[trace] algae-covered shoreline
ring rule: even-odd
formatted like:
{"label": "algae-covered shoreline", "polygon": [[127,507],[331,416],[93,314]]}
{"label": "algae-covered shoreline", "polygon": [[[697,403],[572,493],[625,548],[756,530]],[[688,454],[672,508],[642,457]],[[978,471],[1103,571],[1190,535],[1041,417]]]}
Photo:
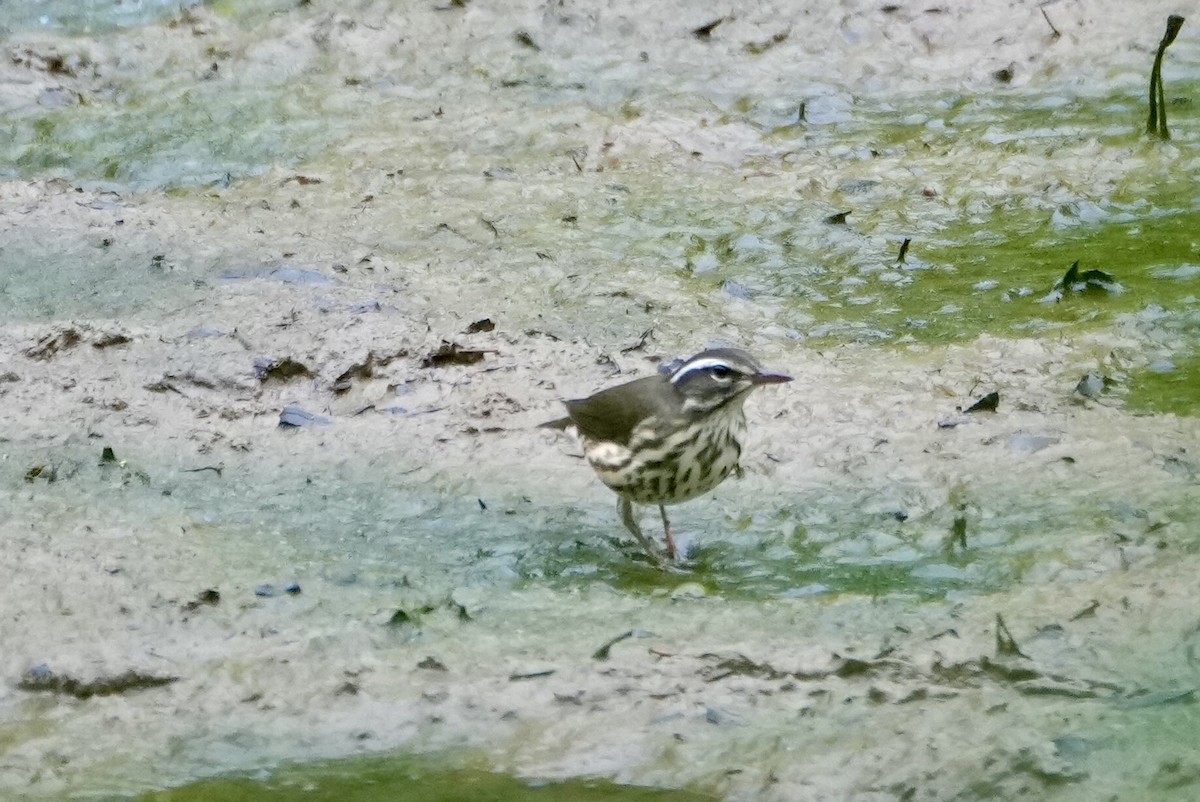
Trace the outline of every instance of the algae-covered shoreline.
{"label": "algae-covered shoreline", "polygon": [[[147,791],[205,799],[200,779],[232,775],[252,793],[289,783],[329,800],[409,774],[431,795],[489,770],[526,780],[602,779],[731,799],[1192,798],[1200,773],[1193,754],[1200,431],[1192,394],[1197,337],[1196,40],[1187,24],[1163,61],[1173,140],[1145,140],[1142,96],[1167,6],[1020,4],[989,11],[864,4],[763,6],[717,19],[671,3],[654,6],[205,4],[143,20],[9,19],[0,93],[7,137],[0,203],[0,787],[6,799],[126,799]],[[611,499],[565,440],[535,427],[572,398],[722,341],[742,345],[799,380],[751,402],[745,477],[676,512],[690,569],[663,576],[622,542]],[[1075,260],[1113,279],[1057,283]],[[988,392],[1000,394],[996,412],[963,411]]]}

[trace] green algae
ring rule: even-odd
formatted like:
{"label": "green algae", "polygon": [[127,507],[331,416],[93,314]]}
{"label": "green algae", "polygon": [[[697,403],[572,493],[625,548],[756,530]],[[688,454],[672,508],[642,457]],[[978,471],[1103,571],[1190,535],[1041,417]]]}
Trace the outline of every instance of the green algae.
{"label": "green algae", "polygon": [[[1111,325],[1119,315],[1157,304],[1173,311],[1195,303],[1196,282],[1166,281],[1158,272],[1196,260],[1194,231],[1200,230],[1200,213],[1191,183],[1179,181],[1143,187],[1138,199],[1067,202],[1059,210],[1001,203],[993,209],[938,225],[928,225],[925,235],[915,234],[905,264],[895,260],[900,243],[912,230],[898,228],[893,236],[866,238],[853,231],[855,215],[850,215],[848,227],[830,225],[827,235],[805,243],[784,211],[703,231],[671,235],[684,266],[683,273],[705,291],[734,288],[734,297],[772,297],[785,302],[780,318],[816,344],[852,341],[948,343],[969,341],[982,334],[1014,338],[1047,331],[1096,329]],[[1118,285],[1113,292],[1069,292],[1054,298],[1055,286],[1075,261],[1081,270],[1098,269],[1113,275]]]}
{"label": "green algae", "polygon": [[209,84],[172,91],[161,86],[146,94],[134,88],[119,103],[79,105],[48,111],[38,116],[11,118],[6,125],[4,152],[10,177],[65,175],[79,184],[143,190],[219,185],[265,172],[271,166],[295,163],[322,150],[340,136],[340,127],[322,123],[324,115],[337,117],[337,110],[328,106],[324,92],[302,85],[262,88]]}
{"label": "green algae", "polygon": [[[887,546],[872,549],[871,538],[848,537],[841,543],[822,545],[801,540],[788,542],[777,532],[753,527],[735,542],[715,528],[690,548],[681,563],[681,573],[661,571],[630,543],[624,543],[614,536],[617,525],[614,519],[614,529],[585,539],[574,529],[571,540],[554,549],[531,549],[517,567],[524,584],[572,587],[582,579],[606,584],[627,593],[656,595],[671,591],[682,584],[697,584],[728,600],[755,601],[803,596],[909,597],[926,601],[942,599],[954,592],[985,594],[1009,585],[1015,579],[1017,559],[998,559],[983,552],[967,557],[949,559],[942,553],[918,553],[897,536],[885,535]],[[863,553],[847,554],[848,549],[860,549]]]}
{"label": "green algae", "polygon": [[[860,312],[862,324],[871,324],[879,339],[942,343],[967,341],[983,333],[1005,337],[1111,325],[1118,316],[1155,304],[1171,310],[1193,303],[1179,285],[1155,276],[1150,268],[1187,261],[1195,230],[1200,230],[1200,210],[1190,210],[1075,228],[1067,232],[1055,231],[1049,222],[1038,224],[1005,221],[1006,231],[960,224],[939,232],[937,244],[915,249],[927,263],[927,270],[904,271],[911,281],[902,287],[875,282],[869,290],[876,300],[872,306],[847,304],[805,307],[805,311],[832,326]],[[1112,275],[1120,287],[1115,291],[1065,292],[1060,299],[1054,295],[1055,285],[1075,261],[1081,270],[1100,269]]]}
{"label": "green algae", "polygon": [[1131,410],[1158,413],[1166,413],[1189,416],[1200,414],[1200,353],[1194,352],[1152,366],[1131,376],[1127,382],[1128,391],[1124,398],[1126,407]]}
{"label": "green algae", "polygon": [[[992,96],[907,99],[906,104],[856,108],[853,121],[825,128],[788,126],[763,133],[768,142],[794,141],[796,149],[755,162],[776,177],[805,173],[810,159],[828,159],[845,180],[771,196],[772,181],[762,178],[767,189],[734,185],[715,198],[695,192],[696,174],[678,178],[689,186],[662,186],[662,209],[654,209],[654,192],[630,211],[648,227],[664,229],[658,255],[699,291],[752,300],[782,299],[781,321],[813,343],[961,343],[983,334],[1020,337],[1045,331],[1090,331],[1112,324],[1116,316],[1155,303],[1175,310],[1194,292],[1155,277],[1153,269],[1194,261],[1200,209],[1184,155],[1142,140],[1135,97],[1123,94],[1092,98],[1040,97],[1008,92]],[[1112,272],[1120,286],[1112,293],[1069,294],[1057,303],[1050,296],[1055,284],[1076,260],[1081,268]],[[896,260],[901,241],[913,240],[904,264]],[[922,178],[897,183],[897,171],[910,171]],[[909,120],[904,109],[922,109]]]}
{"label": "green algae", "polygon": [[[684,291],[720,299],[779,302],[778,323],[815,345],[835,343],[947,343],[968,341],[982,334],[1014,337],[1106,327],[1119,315],[1154,303],[1176,309],[1189,288],[1155,279],[1150,269],[1193,260],[1200,213],[1190,176],[1180,174],[1180,159],[1139,139],[1136,96],[1121,93],[1092,98],[1029,96],[1011,90],[987,96],[931,96],[853,105],[850,121],[834,125],[769,127],[752,103],[735,102],[726,118],[755,126],[776,150],[732,168],[701,165],[676,173],[619,173],[621,194],[601,213],[578,221],[572,240],[576,255],[605,255],[609,270],[673,276]],[[363,98],[319,70],[270,85],[196,80],[175,74],[147,87],[118,86],[112,98],[28,114],[8,121],[6,155],[13,176],[67,175],[74,181],[120,188],[177,190],[247,181],[277,165],[298,165],[381,134],[349,127]],[[547,157],[537,137],[504,143],[503,164],[511,179],[547,191],[559,178],[542,170]],[[1048,300],[1056,281],[1073,262],[1113,274],[1121,291]],[[459,204],[487,206],[505,190],[436,170],[427,187],[455,196],[479,190],[480,198],[454,197]],[[423,164],[456,151],[453,132],[443,141],[423,128],[418,142],[397,139],[394,145]],[[562,235],[563,221],[557,217],[536,225],[505,228],[515,245],[538,249]],[[781,191],[791,174],[802,178],[813,160],[830,160],[841,183]],[[775,172],[776,179],[757,187],[746,176],[754,167]],[[913,240],[906,263],[895,260],[900,241]],[[376,126],[393,122],[395,108],[376,114]],[[837,210],[851,211],[845,225],[828,222]],[[1181,131],[1194,114],[1185,106],[1177,117]],[[472,142],[473,154],[487,156],[488,144]],[[548,115],[559,113],[552,98],[542,100]],[[922,176],[897,181],[897,170]]]}
{"label": "green algae", "polygon": [[484,800],[503,802],[699,802],[713,798],[696,792],[631,786],[599,780],[576,779],[557,782],[530,782],[476,768],[465,767],[443,768],[436,761],[402,757],[374,757],[281,766],[265,780],[259,776],[209,779],[177,788],[147,793],[133,798],[137,802],[274,802],[387,802],[416,798],[425,802],[450,802]]}

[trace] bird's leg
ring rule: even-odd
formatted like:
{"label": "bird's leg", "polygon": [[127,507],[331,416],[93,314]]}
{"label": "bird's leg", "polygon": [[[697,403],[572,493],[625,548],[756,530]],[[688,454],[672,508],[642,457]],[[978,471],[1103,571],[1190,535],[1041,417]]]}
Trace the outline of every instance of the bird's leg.
{"label": "bird's leg", "polygon": [[618,496],[618,511],[623,524],[631,532],[654,561],[657,566],[664,567],[662,558],[654,544],[643,534],[634,516],[633,504],[630,500],[622,496]]}
{"label": "bird's leg", "polygon": [[661,515],[664,528],[667,555],[669,559],[675,560],[677,556],[677,551],[670,523],[664,505],[659,505]]}

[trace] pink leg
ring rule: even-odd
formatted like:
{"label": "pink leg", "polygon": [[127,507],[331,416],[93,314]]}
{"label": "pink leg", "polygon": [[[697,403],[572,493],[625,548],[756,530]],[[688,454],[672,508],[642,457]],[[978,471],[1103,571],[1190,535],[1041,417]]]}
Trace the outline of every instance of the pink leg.
{"label": "pink leg", "polygon": [[664,527],[666,546],[666,552],[669,559],[675,560],[677,556],[677,551],[670,523],[665,510],[665,506],[660,505],[660,511]]}
{"label": "pink leg", "polygon": [[624,496],[618,496],[618,510],[622,521],[628,530],[634,535],[650,557],[659,568],[665,568],[663,560],[657,549],[650,539],[645,536],[638,525],[635,517],[632,502]]}

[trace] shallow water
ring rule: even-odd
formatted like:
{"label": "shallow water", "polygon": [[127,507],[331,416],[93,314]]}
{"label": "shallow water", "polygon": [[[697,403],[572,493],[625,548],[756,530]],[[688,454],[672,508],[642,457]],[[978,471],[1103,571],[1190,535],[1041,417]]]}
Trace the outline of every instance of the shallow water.
{"label": "shallow water", "polygon": [[[679,10],[330,7],[266,4],[45,6],[44,20],[10,9],[2,26],[20,38],[7,77],[0,293],[3,477],[5,609],[0,707],[0,788],[35,798],[186,799],[247,793],[464,795],[476,783],[498,798],[579,798],[579,784],[529,790],[521,778],[599,778],[728,798],[1087,799],[1104,792],[1190,799],[1200,775],[1185,744],[1196,729],[1197,424],[1196,105],[1172,103],[1173,142],[1149,143],[1139,134],[1145,53],[1122,43],[1101,77],[1053,47],[996,43],[985,19],[907,12],[809,10],[830,43],[780,31],[777,14],[727,21],[707,44],[679,28]],[[743,343],[801,380],[753,399],[745,478],[672,513],[688,559],[665,576],[621,539],[610,499],[563,440],[531,428],[575,396],[714,340]],[[134,670],[170,685],[86,698],[19,687],[42,670],[87,681]],[[910,54],[970,35],[1043,64],[1006,85],[954,47],[928,59]],[[1195,39],[1184,36],[1169,53],[1168,92],[1186,101],[1200,77]],[[420,366],[444,337],[486,349],[482,363],[436,370]],[[1051,294],[1073,261],[1114,280]],[[1065,37],[1084,54],[1125,39],[1118,26]],[[255,367],[287,355],[311,374],[277,382]],[[329,388],[370,351],[381,363],[341,395]],[[330,422],[289,432],[276,424],[291,403]],[[962,411],[993,389],[1002,397],[996,414]],[[996,649],[1001,614],[1023,654]],[[597,798],[639,798],[641,791],[598,784]],[[495,318],[496,333],[466,335],[469,322]],[[1048,36],[1033,8],[1024,36]]]}

